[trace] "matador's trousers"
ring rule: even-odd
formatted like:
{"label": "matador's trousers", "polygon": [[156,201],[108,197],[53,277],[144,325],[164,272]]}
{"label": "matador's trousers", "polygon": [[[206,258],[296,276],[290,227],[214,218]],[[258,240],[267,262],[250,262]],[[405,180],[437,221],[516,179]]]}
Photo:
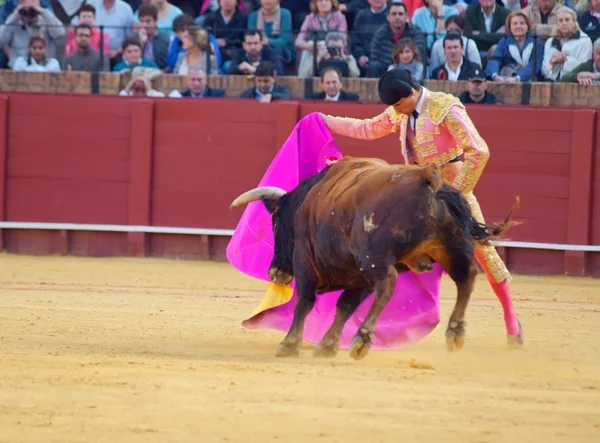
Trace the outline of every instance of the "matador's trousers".
{"label": "matador's trousers", "polygon": [[[484,270],[487,278],[490,282],[494,281],[499,283],[505,280],[511,280],[510,274],[505,264],[498,254],[494,246],[489,246],[477,245],[475,253],[478,262]],[[459,161],[442,165],[441,169],[444,181],[447,185],[452,185],[455,178],[463,163]],[[469,203],[472,211],[473,216],[479,223],[486,223],[478,202],[473,192],[470,192],[464,192],[463,195]]]}

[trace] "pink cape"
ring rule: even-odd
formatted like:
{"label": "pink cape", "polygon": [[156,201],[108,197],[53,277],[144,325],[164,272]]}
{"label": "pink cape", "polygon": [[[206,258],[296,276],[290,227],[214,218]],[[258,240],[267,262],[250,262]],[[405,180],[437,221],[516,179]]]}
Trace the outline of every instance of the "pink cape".
{"label": "pink cape", "polygon": [[[443,270],[436,264],[433,271],[421,274],[410,272],[404,273],[399,276],[394,294],[378,320],[371,349],[402,348],[421,340],[434,330],[440,319],[438,298]],[[277,186],[289,192],[302,180],[326,168],[326,159],[343,157],[331,133],[317,113],[311,113],[299,121],[267,170],[258,186]],[[270,282],[267,274],[273,254],[273,239],[270,215],[261,201],[248,203],[226,250],[229,262],[236,268],[247,275]],[[286,289],[270,283],[265,298],[248,319],[242,325],[249,328],[269,328],[287,332],[292,322],[296,293],[293,281],[291,287]],[[318,343],[332,324],[340,291],[317,295],[317,302],[305,322],[304,341]],[[373,298],[372,293],[360,306],[344,327],[340,343],[341,349],[347,349],[372,304]]]}

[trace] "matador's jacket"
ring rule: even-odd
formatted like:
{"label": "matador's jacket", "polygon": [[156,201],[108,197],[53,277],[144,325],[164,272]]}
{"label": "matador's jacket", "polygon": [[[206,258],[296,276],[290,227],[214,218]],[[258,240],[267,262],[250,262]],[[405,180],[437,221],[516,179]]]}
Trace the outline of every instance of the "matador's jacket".
{"label": "matador's jacket", "polygon": [[[440,92],[432,92],[422,87],[424,95],[418,106],[420,111],[415,123],[414,132],[409,122],[409,116],[397,112],[391,106],[379,115],[365,120],[343,117],[327,116],[327,125],[332,133],[359,139],[372,140],[394,133],[399,133],[401,151],[406,163],[424,165],[433,163],[440,166],[445,182],[461,191],[469,202],[474,216],[479,222],[484,223],[484,218],[473,191],[487,163],[490,153],[486,143],[479,134],[466,112],[464,105],[454,96]],[[508,270],[493,246],[478,246],[476,251],[478,260],[488,275],[498,283],[511,278]]]}

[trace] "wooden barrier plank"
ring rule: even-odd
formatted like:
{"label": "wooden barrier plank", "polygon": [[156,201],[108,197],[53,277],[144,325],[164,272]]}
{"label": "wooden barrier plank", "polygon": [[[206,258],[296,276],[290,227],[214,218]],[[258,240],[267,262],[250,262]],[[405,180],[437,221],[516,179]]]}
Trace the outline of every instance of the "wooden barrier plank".
{"label": "wooden barrier plank", "polygon": [[[572,244],[589,244],[591,237],[591,220],[592,185],[592,178],[594,159],[595,131],[596,112],[592,110],[575,110],[572,117],[573,122],[570,183],[569,192],[567,243]],[[583,276],[586,271],[586,253],[582,251],[565,251],[565,270],[567,274]]]}
{"label": "wooden barrier plank", "polygon": [[[131,124],[131,142],[128,219],[129,225],[150,225],[150,217],[152,165],[153,151],[154,117],[154,102],[150,100],[136,100],[133,105]],[[146,256],[146,234],[139,232],[128,233],[128,244],[129,254],[135,256]]]}
{"label": "wooden barrier plank", "polygon": [[[0,221],[6,221],[6,200],[7,168],[8,138],[8,125],[9,103],[8,97],[3,95],[4,96],[0,96]],[[4,231],[0,228],[0,251],[4,250]]]}

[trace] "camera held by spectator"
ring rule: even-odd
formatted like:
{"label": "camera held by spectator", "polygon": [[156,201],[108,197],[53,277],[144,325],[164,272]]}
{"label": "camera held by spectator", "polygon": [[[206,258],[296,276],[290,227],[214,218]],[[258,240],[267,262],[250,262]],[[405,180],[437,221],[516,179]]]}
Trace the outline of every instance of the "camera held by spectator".
{"label": "camera held by spectator", "polygon": [[[344,34],[336,31],[331,31],[326,36],[324,41],[317,41],[317,74],[327,67],[336,67],[343,77],[360,77],[360,71],[353,55],[346,53],[347,42]],[[309,66],[310,72],[298,73],[302,77],[310,77],[312,74],[312,60]]]}

